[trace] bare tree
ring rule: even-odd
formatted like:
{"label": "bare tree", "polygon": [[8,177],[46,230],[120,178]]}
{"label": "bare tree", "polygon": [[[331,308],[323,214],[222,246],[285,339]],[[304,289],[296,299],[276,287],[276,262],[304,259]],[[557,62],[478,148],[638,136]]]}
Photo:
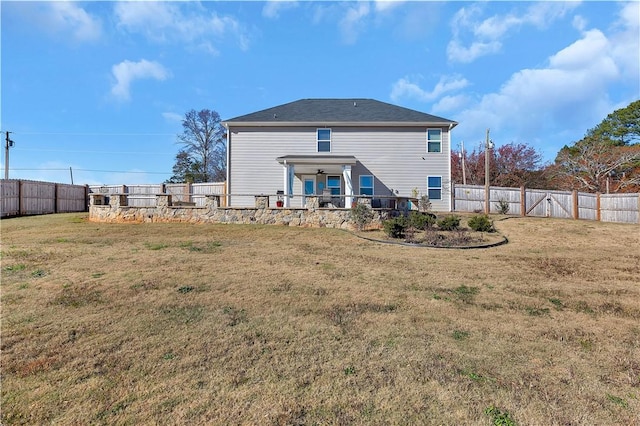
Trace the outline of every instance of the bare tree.
{"label": "bare tree", "polygon": [[625,192],[629,189],[637,189],[640,184],[640,146],[616,146],[596,138],[588,136],[571,147],[564,147],[559,153],[556,159],[556,186],[565,189],[575,189],[593,192],[605,192],[608,188],[609,192]]}
{"label": "bare tree", "polygon": [[558,153],[554,167],[554,186],[560,189],[575,189],[596,192],[634,192],[640,190],[640,143],[633,143],[640,139],[640,101],[631,102],[627,107],[616,110],[608,115],[599,125],[587,132],[585,137],[571,146],[564,146]]}
{"label": "bare tree", "polygon": [[[182,122],[183,132],[177,136],[178,142],[183,146],[176,158],[176,164],[174,168],[174,176],[170,179],[174,181],[179,180],[186,181],[191,179],[195,182],[208,182],[224,180],[226,175],[226,134],[221,122],[219,114],[215,111],[204,109],[199,111],[191,110],[186,113]],[[180,176],[184,172],[186,176]]]}

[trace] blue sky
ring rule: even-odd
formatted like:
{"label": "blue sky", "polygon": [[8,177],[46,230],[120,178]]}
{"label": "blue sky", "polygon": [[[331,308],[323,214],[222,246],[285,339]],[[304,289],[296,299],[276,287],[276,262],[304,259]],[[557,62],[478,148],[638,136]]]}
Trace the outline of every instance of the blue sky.
{"label": "blue sky", "polygon": [[[640,98],[640,2],[414,2],[404,1],[134,2],[1,2],[1,92],[0,131],[11,131],[10,177],[70,183],[72,169],[74,183],[91,184],[159,183],[169,178],[177,151],[176,134],[181,132],[181,119],[188,110],[213,109],[226,119],[304,98],[374,98],[460,122],[453,132],[454,149],[463,141],[468,151],[482,142],[488,127],[496,145],[514,142],[532,144],[550,162],[562,146],[577,141],[609,113]],[[2,148],[2,173],[4,177],[4,152]]]}

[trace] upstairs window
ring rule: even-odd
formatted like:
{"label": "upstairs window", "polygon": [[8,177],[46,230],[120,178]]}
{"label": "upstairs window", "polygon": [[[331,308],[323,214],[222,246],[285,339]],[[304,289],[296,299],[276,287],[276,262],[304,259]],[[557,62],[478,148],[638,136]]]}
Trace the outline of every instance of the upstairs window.
{"label": "upstairs window", "polygon": [[427,178],[428,190],[428,198],[431,200],[442,200],[442,176],[430,176]]}
{"label": "upstairs window", "polygon": [[317,129],[317,152],[331,152],[331,129]]}
{"label": "upstairs window", "polygon": [[441,153],[442,135],[442,129],[427,129],[427,153]]}
{"label": "upstairs window", "polygon": [[364,195],[373,196],[374,192],[373,184],[374,186],[374,180],[372,175],[359,175],[359,185],[360,195]]}

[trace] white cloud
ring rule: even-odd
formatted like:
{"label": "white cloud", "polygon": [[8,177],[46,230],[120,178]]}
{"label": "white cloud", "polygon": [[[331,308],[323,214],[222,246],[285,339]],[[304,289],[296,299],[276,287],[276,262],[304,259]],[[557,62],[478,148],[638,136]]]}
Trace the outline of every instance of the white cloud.
{"label": "white cloud", "polygon": [[118,27],[132,33],[141,33],[150,40],[161,43],[188,43],[193,47],[203,46],[206,50],[217,55],[218,49],[213,46],[213,40],[221,44],[226,37],[235,38],[241,50],[247,50],[249,46],[249,35],[240,22],[230,16],[222,16],[214,11],[209,11],[199,3],[191,2],[158,2],[142,1],[140,2],[116,2],[114,8]]}
{"label": "white cloud", "polygon": [[294,8],[298,6],[298,2],[289,0],[268,0],[262,10],[262,15],[267,18],[274,19],[279,18],[281,11]]}
{"label": "white cloud", "polygon": [[369,4],[365,2],[357,2],[353,7],[349,7],[346,13],[339,24],[343,37],[344,42],[350,44],[355,43],[359,34],[363,29],[365,25],[364,19],[370,14]]}
{"label": "white cloud", "polygon": [[635,86],[636,97],[640,90],[640,76],[640,21],[637,16],[640,16],[640,3],[636,2],[625,2],[622,5],[618,20],[615,27],[617,32],[610,37],[611,56],[620,67],[623,78]]}
{"label": "white cloud", "polygon": [[439,101],[432,106],[432,110],[437,113],[445,113],[456,114],[467,105],[469,104],[471,100],[470,97],[464,94],[458,94],[460,95],[446,96],[442,97]]}
{"label": "white cloud", "polygon": [[181,123],[184,117],[184,116],[177,113],[171,112],[163,112],[162,115],[163,117],[167,122],[174,123],[176,122]]}
{"label": "white cloud", "polygon": [[377,12],[385,12],[390,10],[405,2],[404,0],[374,0],[376,13]]}
{"label": "white cloud", "polygon": [[469,47],[465,47],[455,40],[449,42],[447,49],[447,55],[449,62],[470,63],[480,57],[490,54],[499,52],[503,46],[499,41],[483,42],[473,42]]}
{"label": "white cloud", "polygon": [[102,35],[102,23],[100,19],[92,15],[74,2],[59,1],[57,2],[41,2],[41,3],[29,2],[3,2],[2,7],[9,9],[28,24],[28,28],[43,31],[52,35],[67,37],[72,40],[78,42],[91,42],[99,39]]}
{"label": "white cloud", "polygon": [[[561,146],[551,146],[552,141],[538,140],[539,134],[560,135],[564,138],[562,144],[570,143],[582,137],[587,129],[596,124],[614,109],[615,105],[609,98],[609,89],[611,85],[630,77],[622,72],[624,65],[615,56],[615,51],[610,40],[600,30],[594,29],[585,32],[580,39],[549,57],[547,67],[519,70],[497,92],[484,95],[474,104],[455,117],[461,123],[457,130],[466,141],[488,127],[495,131],[496,139],[507,137],[506,143],[514,139],[529,143],[538,143],[552,154],[556,153]],[[639,42],[636,38],[635,46],[626,45],[638,53]],[[447,106],[439,104],[438,108]],[[637,70],[635,76],[637,82]]]}
{"label": "white cloud", "polygon": [[[451,21],[453,37],[447,48],[448,61],[453,62],[469,63],[480,57],[497,53],[502,49],[502,41],[512,31],[516,30],[525,25],[530,25],[541,30],[554,21],[563,17],[570,11],[579,5],[579,2],[538,2],[532,4],[522,13],[511,12],[506,14],[496,15],[482,19],[484,11],[484,5],[474,4],[468,7],[464,7],[457,11]],[[465,42],[461,39],[472,36],[472,40]]]}
{"label": "white cloud", "polygon": [[117,100],[126,101],[130,99],[130,89],[131,85],[134,80],[150,78],[161,81],[167,79],[170,74],[160,63],[143,59],[137,62],[126,60],[112,67],[112,73],[116,81],[111,89],[111,93]]}
{"label": "white cloud", "polygon": [[438,82],[431,91],[425,91],[416,83],[412,81],[409,77],[402,78],[393,84],[390,99],[396,102],[403,98],[411,98],[423,102],[429,102],[438,98],[448,92],[459,90],[469,85],[469,81],[459,76],[442,76]]}

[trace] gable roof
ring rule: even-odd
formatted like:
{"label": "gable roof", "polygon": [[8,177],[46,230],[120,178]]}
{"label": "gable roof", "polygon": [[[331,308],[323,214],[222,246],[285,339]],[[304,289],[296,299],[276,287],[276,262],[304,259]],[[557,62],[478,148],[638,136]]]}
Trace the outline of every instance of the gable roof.
{"label": "gable roof", "polygon": [[303,99],[223,121],[225,127],[229,124],[238,125],[259,125],[264,126],[290,124],[306,125],[351,124],[384,125],[401,125],[414,124],[418,125],[435,124],[453,127],[459,123],[454,121],[372,99],[350,98],[346,99]]}

